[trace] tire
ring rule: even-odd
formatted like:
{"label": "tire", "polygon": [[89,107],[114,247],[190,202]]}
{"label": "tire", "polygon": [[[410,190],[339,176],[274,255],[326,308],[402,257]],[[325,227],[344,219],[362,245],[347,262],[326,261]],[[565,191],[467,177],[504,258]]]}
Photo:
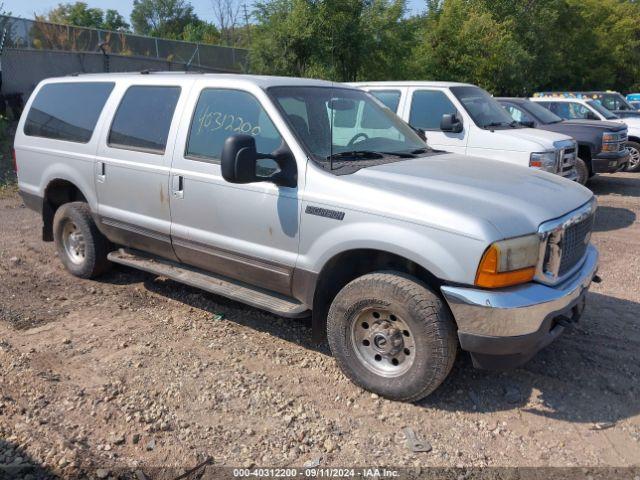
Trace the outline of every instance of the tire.
{"label": "tire", "polygon": [[628,150],[630,154],[629,161],[625,171],[634,172],[640,171],[640,143],[634,142],[629,140],[626,144]]}
{"label": "tire", "polygon": [[577,174],[577,182],[582,185],[586,185],[589,178],[589,169],[586,163],[580,157],[576,158],[576,162],[575,166]]}
{"label": "tire", "polygon": [[83,202],[72,202],[64,204],[58,208],[55,214],[53,224],[54,241],[60,258],[66,269],[75,276],[82,278],[94,278],[105,272],[111,267],[111,263],[106,259],[109,251],[109,241],[101,234],[91,216],[89,205]]}
{"label": "tire", "polygon": [[449,374],[457,355],[457,340],[454,322],[442,301],[429,287],[412,277],[401,272],[385,271],[376,272],[359,277],[348,284],[337,294],[330,307],[327,322],[327,336],[329,345],[338,365],[348,378],[359,386],[389,399],[411,402],[424,398],[435,390]]}

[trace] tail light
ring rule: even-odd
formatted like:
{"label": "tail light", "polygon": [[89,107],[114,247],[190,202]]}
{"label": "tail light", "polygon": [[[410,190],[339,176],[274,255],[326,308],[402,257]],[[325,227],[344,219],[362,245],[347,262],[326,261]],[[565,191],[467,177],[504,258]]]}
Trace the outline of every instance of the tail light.
{"label": "tail light", "polygon": [[17,175],[18,172],[16,156],[15,148],[12,148],[11,150],[12,154],[13,168]]}

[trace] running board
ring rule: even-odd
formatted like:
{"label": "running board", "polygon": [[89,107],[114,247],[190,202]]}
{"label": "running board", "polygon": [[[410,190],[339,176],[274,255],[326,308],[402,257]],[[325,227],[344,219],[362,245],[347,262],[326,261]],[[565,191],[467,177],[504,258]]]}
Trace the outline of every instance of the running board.
{"label": "running board", "polygon": [[202,270],[157,257],[153,257],[131,250],[122,249],[109,253],[107,257],[109,261],[168,278],[178,282],[252,306],[284,317],[297,318],[308,316],[310,312],[305,305],[292,298],[252,286],[242,282],[213,274]]}

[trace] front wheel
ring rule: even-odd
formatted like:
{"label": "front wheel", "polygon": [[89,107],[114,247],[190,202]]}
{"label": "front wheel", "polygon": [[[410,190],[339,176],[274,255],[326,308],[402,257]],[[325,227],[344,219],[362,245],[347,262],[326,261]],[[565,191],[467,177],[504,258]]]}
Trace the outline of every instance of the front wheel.
{"label": "front wheel", "polygon": [[53,223],[54,239],[58,254],[67,270],[74,275],[81,278],[93,278],[107,271],[111,265],[107,258],[109,247],[109,242],[100,232],[94,222],[88,204],[81,202],[73,202],[62,205],[58,208],[55,214]]}
{"label": "front wheel", "polygon": [[589,178],[589,169],[584,160],[578,157],[576,160],[575,169],[576,167],[577,177],[576,181],[582,185],[586,185]]}
{"label": "front wheel", "polygon": [[438,296],[424,284],[411,276],[398,272],[377,272],[359,277],[348,284],[340,291],[332,303],[327,320],[327,334],[330,347],[339,367],[354,383],[365,389],[390,399],[404,401],[416,401],[432,393],[449,374],[457,355],[457,342],[454,323],[448,311]]}
{"label": "front wheel", "polygon": [[625,171],[635,172],[640,170],[640,143],[630,141],[626,143],[627,150],[629,151],[629,160]]}

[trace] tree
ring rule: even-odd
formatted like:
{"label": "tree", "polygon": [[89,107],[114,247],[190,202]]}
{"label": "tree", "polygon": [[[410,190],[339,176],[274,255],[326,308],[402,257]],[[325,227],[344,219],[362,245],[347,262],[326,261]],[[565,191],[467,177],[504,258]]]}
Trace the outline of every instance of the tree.
{"label": "tree", "polygon": [[105,12],[99,8],[89,8],[85,2],[70,3],[60,4],[56,7],[52,9],[45,15],[36,17],[37,20],[69,25],[102,29],[124,31],[128,30],[129,26],[124,19],[116,10],[110,9]]}
{"label": "tree", "polygon": [[261,73],[317,77],[345,81],[373,78],[398,78],[406,75],[406,66],[414,31],[413,24],[404,19],[405,0],[274,0],[267,2],[258,3],[254,13],[257,23],[253,29],[250,56],[252,69]]}
{"label": "tree", "polygon": [[85,27],[97,28],[101,28],[103,21],[103,11],[98,8],[89,8],[85,2],[79,2],[73,3],[60,4],[48,12],[44,19],[49,22],[63,24]]}
{"label": "tree", "polygon": [[104,20],[102,26],[105,30],[121,31],[125,31],[129,30],[130,26],[125,20],[123,16],[117,11],[112,9],[107,9],[105,13]]}
{"label": "tree", "polygon": [[184,0],[134,0],[131,21],[135,32],[140,34],[168,38],[181,38],[183,32],[188,25],[200,21],[194,12],[191,4]]}
{"label": "tree", "polygon": [[238,26],[238,21],[240,14],[240,4],[233,0],[211,0],[211,3],[214,14],[214,19],[220,30],[223,43],[227,45],[235,45],[237,40],[236,37],[236,29]]}

